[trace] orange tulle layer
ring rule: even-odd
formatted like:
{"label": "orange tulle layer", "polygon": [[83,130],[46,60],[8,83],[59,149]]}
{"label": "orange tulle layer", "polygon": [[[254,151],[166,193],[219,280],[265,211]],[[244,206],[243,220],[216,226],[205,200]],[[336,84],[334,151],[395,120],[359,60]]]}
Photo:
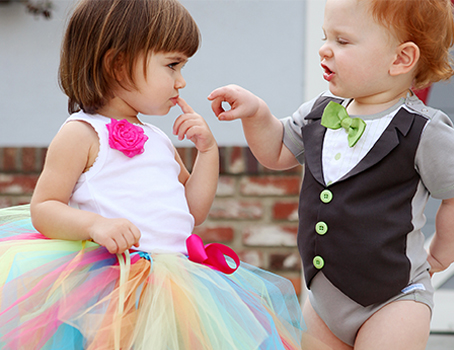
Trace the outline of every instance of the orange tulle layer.
{"label": "orange tulle layer", "polygon": [[299,304],[292,285],[288,280],[242,262],[234,274],[228,275],[190,261],[183,254],[171,253],[151,254],[135,251],[119,256],[108,253],[106,249],[92,242],[77,242],[47,239],[32,228],[26,206],[0,211],[0,342],[0,349],[107,349],[200,350],[301,349],[304,325]]}

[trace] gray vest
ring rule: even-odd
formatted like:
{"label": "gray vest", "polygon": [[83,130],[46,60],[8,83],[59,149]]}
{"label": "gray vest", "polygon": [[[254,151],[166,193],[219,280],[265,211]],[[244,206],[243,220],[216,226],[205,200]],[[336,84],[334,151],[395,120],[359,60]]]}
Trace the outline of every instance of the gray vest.
{"label": "gray vest", "polygon": [[406,255],[406,236],[413,230],[411,203],[416,191],[420,178],[415,168],[415,156],[422,131],[428,119],[401,108],[372,149],[353,169],[337,182],[328,186],[324,182],[322,170],[322,145],[326,129],[320,123],[322,113],[329,100],[339,102],[341,100],[323,96],[315,103],[311,112],[305,117],[310,122],[301,129],[305,147],[305,173],[300,196],[299,215],[298,247],[303,260],[305,279],[309,289],[313,277],[321,270],[332,284],[353,300],[364,306],[383,302],[398,294],[409,283],[410,263]]}

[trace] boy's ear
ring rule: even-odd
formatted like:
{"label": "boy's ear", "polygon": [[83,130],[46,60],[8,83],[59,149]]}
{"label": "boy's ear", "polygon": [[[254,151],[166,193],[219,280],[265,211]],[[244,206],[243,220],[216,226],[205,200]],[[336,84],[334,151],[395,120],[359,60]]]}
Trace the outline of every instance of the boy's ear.
{"label": "boy's ear", "polygon": [[409,41],[401,44],[397,47],[396,52],[396,59],[392,64],[390,68],[389,73],[391,76],[395,76],[408,73],[416,66],[419,60],[420,56],[420,51],[418,46],[413,42]]}

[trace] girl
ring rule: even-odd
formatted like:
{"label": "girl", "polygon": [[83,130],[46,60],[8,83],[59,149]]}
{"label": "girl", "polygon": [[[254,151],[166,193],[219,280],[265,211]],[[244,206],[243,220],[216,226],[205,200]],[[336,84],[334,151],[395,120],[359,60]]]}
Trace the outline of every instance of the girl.
{"label": "girl", "polygon": [[[305,174],[300,196],[298,245],[303,262],[306,283],[310,291],[303,313],[308,326],[308,332],[337,350],[424,349],[428,338],[433,297],[430,275],[447,268],[454,260],[454,129],[451,121],[444,113],[426,106],[411,91],[412,87],[421,88],[431,83],[450,78],[454,73],[449,52],[454,42],[454,25],[451,2],[447,0],[390,1],[376,0],[327,0],[323,26],[326,41],[319,51],[324,78],[328,81],[330,91],[302,105],[292,116],[281,121],[275,118],[262,100],[240,87],[230,86],[215,90],[209,97],[216,115],[222,120],[241,118],[248,144],[260,162],[269,168],[286,169],[301,163],[305,163]],[[436,233],[427,254],[421,229],[425,222],[424,210],[429,194],[442,201],[436,220]],[[221,104],[224,100],[232,105],[231,111],[224,111]]]}
{"label": "girl", "polygon": [[[191,235],[192,228],[205,220],[215,194],[218,172],[218,147],[206,123],[179,95],[179,90],[186,86],[180,70],[199,47],[199,31],[191,16],[177,0],[82,0],[76,7],[68,25],[61,52],[60,83],[69,98],[70,116],[50,145],[44,169],[39,179],[30,207],[33,227],[28,216],[28,207],[12,208],[1,211],[0,262],[0,348],[5,349],[151,349],[155,350],[252,349],[301,349],[302,320],[297,298],[289,281],[245,264],[238,268],[239,259],[228,247],[212,244],[204,247],[199,238]],[[138,118],[138,114],[164,115],[178,103],[183,113],[175,122],[173,131],[180,139],[189,138],[199,151],[191,174],[187,171],[169,139],[160,130]]]}

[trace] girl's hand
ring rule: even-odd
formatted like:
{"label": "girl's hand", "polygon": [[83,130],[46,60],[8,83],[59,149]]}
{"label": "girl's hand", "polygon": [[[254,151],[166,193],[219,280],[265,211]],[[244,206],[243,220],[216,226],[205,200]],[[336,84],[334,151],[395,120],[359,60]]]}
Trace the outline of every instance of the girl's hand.
{"label": "girl's hand", "polygon": [[[212,101],[212,109],[219,120],[225,120],[227,121],[242,118],[252,117],[258,113],[261,106],[264,102],[259,98],[249,91],[237,85],[228,85],[223,87],[216,89],[208,96],[208,100]],[[225,111],[221,104],[226,101],[231,106],[231,110]]]}
{"label": "girl's hand", "polygon": [[105,247],[112,254],[121,254],[132,247],[132,246],[139,247],[139,241],[141,234],[138,228],[127,219],[110,219],[102,217],[96,220],[90,228],[90,236],[93,240],[95,242]]}
{"label": "girl's hand", "polygon": [[179,140],[183,140],[185,137],[189,140],[193,142],[198,151],[203,153],[216,147],[217,145],[213,135],[210,130],[205,120],[198,114],[180,97],[177,102],[182,110],[183,114],[178,117],[174,123],[173,130],[174,135],[177,135]]}

